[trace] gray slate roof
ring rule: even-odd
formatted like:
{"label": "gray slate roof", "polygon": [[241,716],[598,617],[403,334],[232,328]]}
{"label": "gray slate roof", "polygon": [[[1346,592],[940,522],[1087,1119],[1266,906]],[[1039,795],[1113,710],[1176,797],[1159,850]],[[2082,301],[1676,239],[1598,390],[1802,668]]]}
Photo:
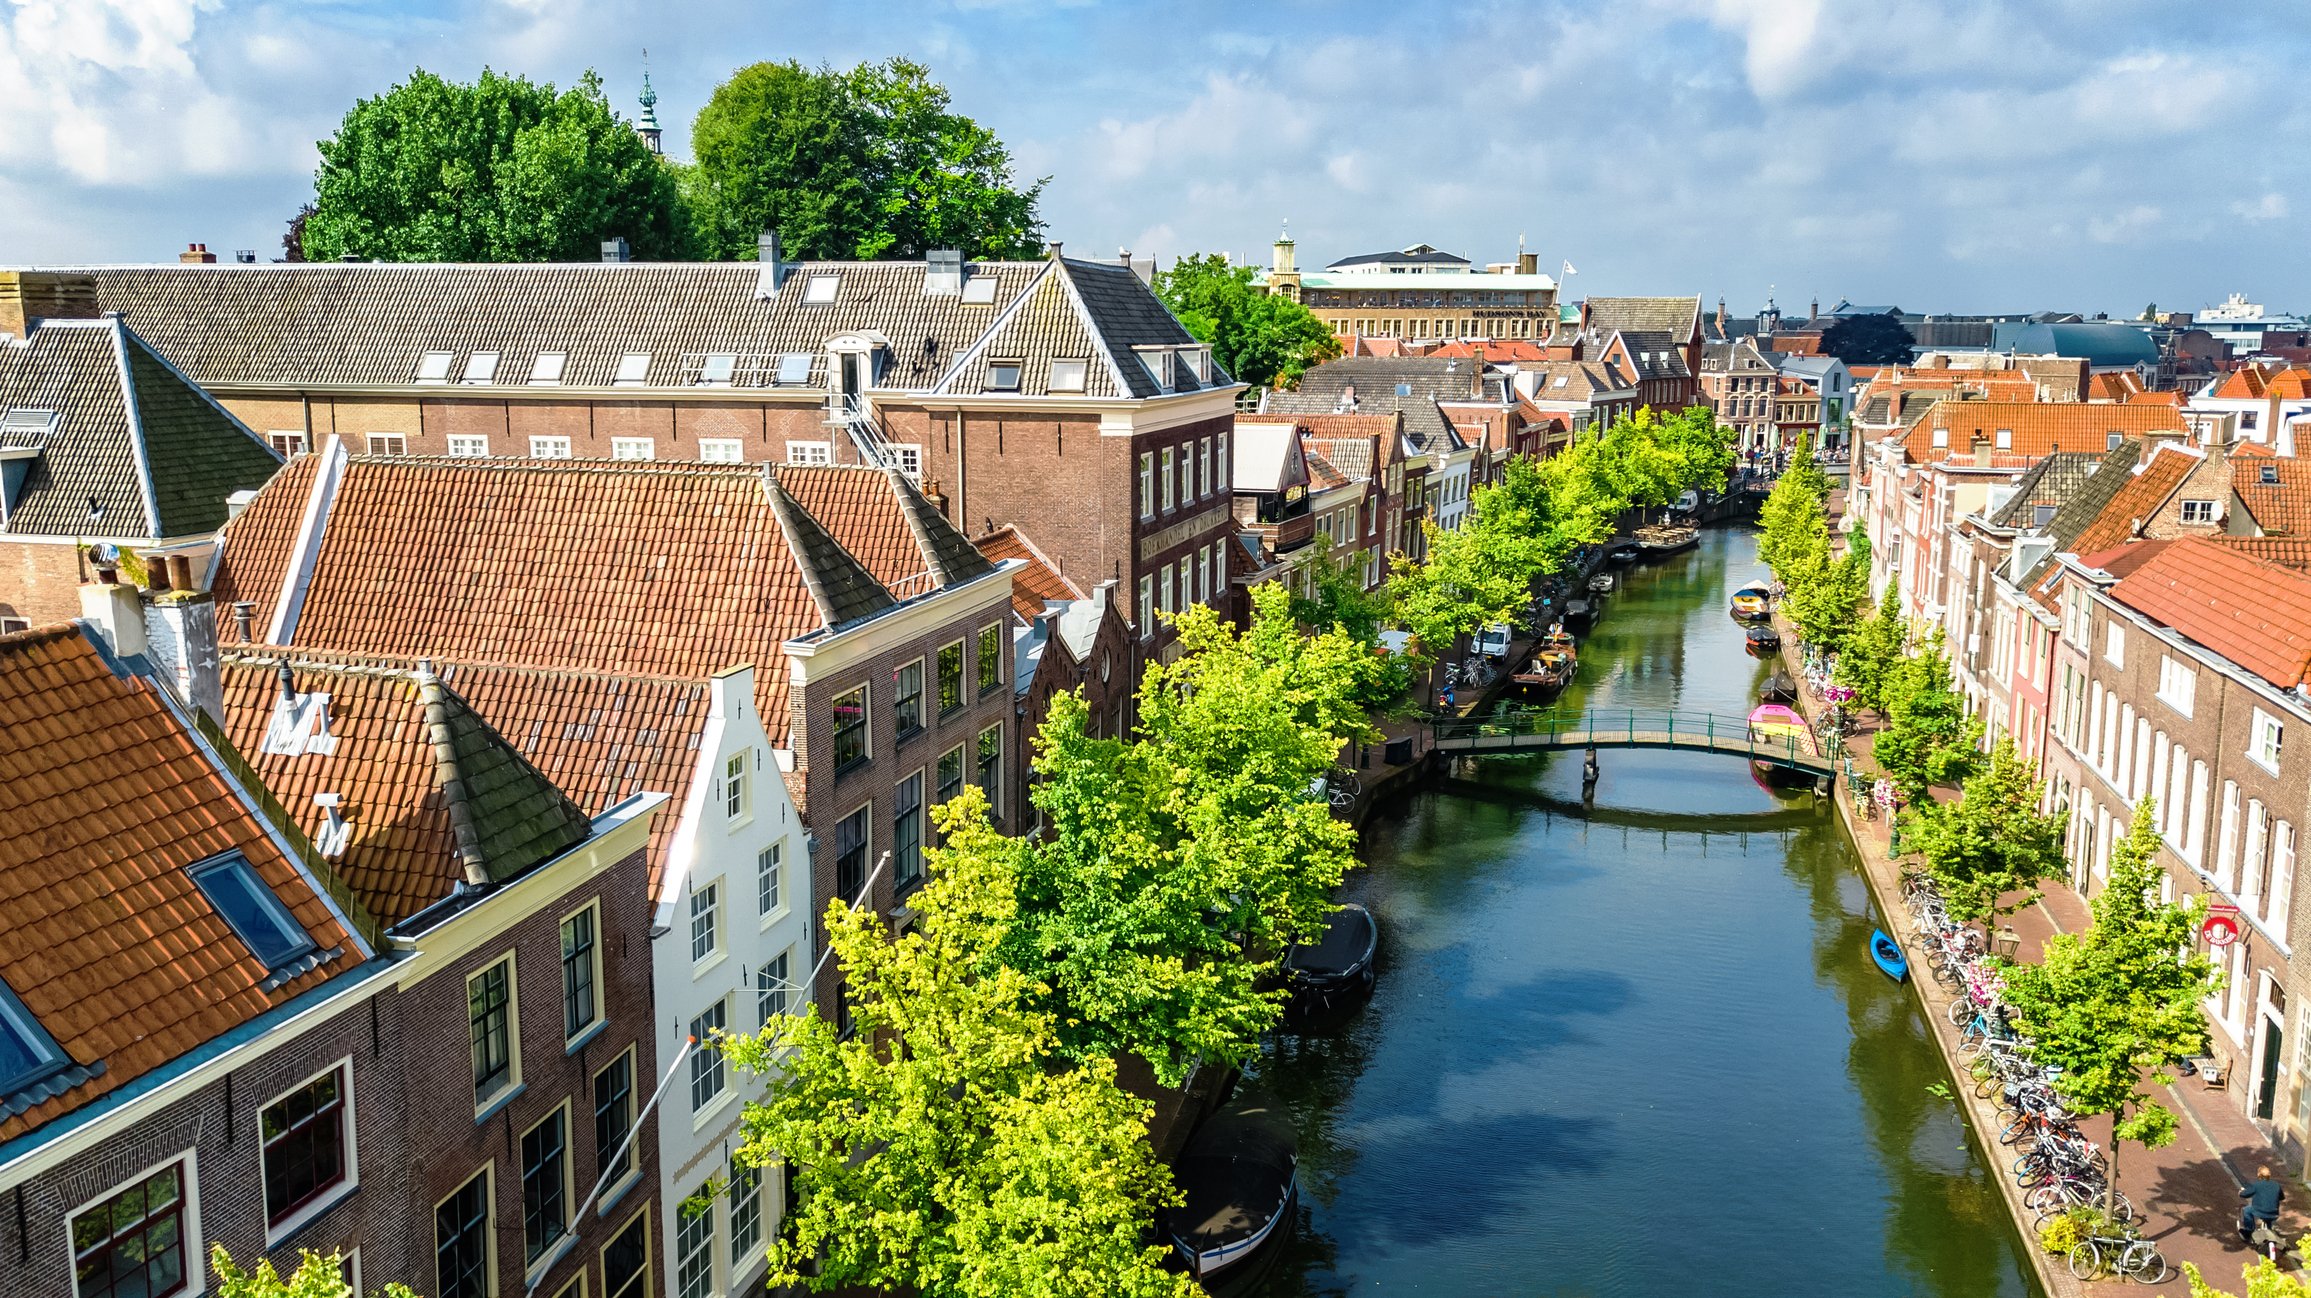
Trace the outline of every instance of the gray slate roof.
{"label": "gray slate roof", "polygon": [[2095,462],[2061,502],[2044,532],[2055,539],[2055,545],[2018,583],[2023,590],[2032,589],[2053,564],[2055,555],[2072,547],[2131,479],[2131,472],[2144,447],[2139,440],[2128,439],[2100,455],[2079,452]]}
{"label": "gray slate roof", "polygon": [[1463,443],[1437,403],[1477,403],[1501,400],[1491,376],[1472,376],[1471,362],[1428,358],[1341,358],[1305,372],[1296,390],[1271,392],[1266,396],[1263,412],[1293,414],[1349,413],[1340,409],[1342,396],[1353,387],[1356,401],[1353,414],[1403,414],[1405,438],[1418,453],[1458,449]]}
{"label": "gray slate roof", "polygon": [[1701,298],[1697,295],[1689,297],[1598,297],[1586,299],[1588,326],[1602,338],[1614,332],[1658,332],[1667,334],[1680,343],[1696,335],[1701,315]]}
{"label": "gray slate roof", "polygon": [[[117,319],[44,321],[23,341],[0,344],[0,411],[50,411],[57,416],[52,433],[19,424],[0,429],[0,446],[38,446],[38,457],[0,462],[0,494],[6,507],[0,533],[167,538],[210,532],[225,522],[227,496],[264,485],[282,462],[266,443],[175,370]],[[91,500],[104,510],[100,520],[91,521]]]}
{"label": "gray slate roof", "polygon": [[1654,330],[1621,330],[1620,335],[1630,350],[1639,370],[1638,379],[1673,378],[1691,377],[1691,372],[1678,345],[1678,339],[1667,332]]}
{"label": "gray slate roof", "polygon": [[2003,507],[1988,518],[1990,524],[2001,528],[2028,529],[2036,526],[2036,510],[2041,504],[2058,508],[2075,491],[2089,479],[2102,454],[2088,452],[2053,452],[2034,465],[2017,481],[2014,493]]}

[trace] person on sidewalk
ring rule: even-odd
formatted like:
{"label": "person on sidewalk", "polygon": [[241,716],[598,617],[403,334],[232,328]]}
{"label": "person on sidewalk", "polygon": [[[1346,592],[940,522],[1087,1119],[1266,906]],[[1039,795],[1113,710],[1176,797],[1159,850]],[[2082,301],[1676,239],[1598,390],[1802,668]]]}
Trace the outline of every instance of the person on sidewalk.
{"label": "person on sidewalk", "polygon": [[2250,1246],[2260,1249],[2262,1231],[2275,1231],[2280,1205],[2284,1198],[2284,1186],[2274,1178],[2271,1166],[2263,1165],[2257,1167],[2256,1178],[2241,1190],[2240,1197],[2246,1201],[2239,1224],[2239,1233]]}

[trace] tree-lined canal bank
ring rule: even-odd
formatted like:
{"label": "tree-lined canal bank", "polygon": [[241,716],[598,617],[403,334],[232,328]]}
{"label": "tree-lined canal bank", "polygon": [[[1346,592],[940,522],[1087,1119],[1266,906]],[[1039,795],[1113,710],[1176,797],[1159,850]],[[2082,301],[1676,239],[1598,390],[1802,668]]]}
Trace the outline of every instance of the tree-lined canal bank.
{"label": "tree-lined canal bank", "polygon": [[[1605,752],[1592,812],[1583,811],[1579,756],[1486,760],[1382,809],[1366,828],[1366,860],[1348,892],[1380,915],[1387,944],[1375,1000],[1335,1036],[1280,1038],[1256,1071],[1300,1116],[1304,1226],[1268,1293],[1625,1294],[1674,1293],[2025,1295],[2038,1292],[1986,1166],[1950,1103],[1928,1089],[1947,1077],[1913,997],[1872,966],[1865,947],[1875,919],[1850,843],[1826,804],[1766,792],[1737,759],[1677,752]],[[1697,550],[1627,574],[1559,706],[1747,713],[1767,666],[1747,657],[1724,597],[1761,571],[1748,533],[1711,531]]]}

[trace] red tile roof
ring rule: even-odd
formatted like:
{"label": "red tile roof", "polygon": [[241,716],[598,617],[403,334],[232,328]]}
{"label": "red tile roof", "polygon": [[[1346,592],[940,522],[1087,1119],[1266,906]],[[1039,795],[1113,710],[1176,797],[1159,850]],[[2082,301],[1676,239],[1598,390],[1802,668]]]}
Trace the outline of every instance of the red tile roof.
{"label": "red tile roof", "polygon": [[2225,377],[2210,396],[2222,399],[2265,399],[2271,397],[2292,400],[2311,399],[2311,370],[2292,366],[2277,367],[2246,363]]}
{"label": "red tile roof", "polygon": [[[1994,442],[1999,429],[2010,432],[2009,453],[2032,461],[2058,449],[2100,450],[2113,432],[2132,438],[2162,432],[2180,435],[2185,431],[2179,411],[2166,407],[2101,404],[2004,401],[1944,400],[1936,403],[1902,437],[1907,457],[1914,462],[1931,462],[1966,456],[1975,436]],[[1934,429],[1946,429],[1948,446],[1931,445]]]}
{"label": "red tile roof", "polygon": [[[118,674],[79,628],[70,626],[0,636],[0,839],[0,976],[78,1068],[16,1097],[0,1096],[0,1140],[10,1139],[129,1083],[208,1041],[249,1022],[367,958],[363,947],[150,682]],[[186,867],[238,850],[327,957],[279,985],[199,889]]]}
{"label": "red tile roof", "polygon": [[[2233,489],[2255,526],[2268,535],[2311,536],[2311,462],[2300,458],[2266,455],[2257,450],[2249,463],[2240,465],[2232,475]],[[2266,471],[2276,477],[2276,483],[2263,482]],[[2233,452],[2235,459],[2239,457],[2248,443]]]}
{"label": "red tile roof", "polygon": [[1008,559],[1020,559],[1024,566],[1013,573],[1012,608],[1021,621],[1031,623],[1043,612],[1047,603],[1073,601],[1086,596],[1016,527],[1006,526],[974,538],[974,545],[991,561],[999,563]]}
{"label": "red tile roof", "polygon": [[2224,546],[2262,561],[2300,570],[2311,571],[2311,539],[2293,539],[2273,537],[2242,537],[2218,536],[2211,539]]}
{"label": "red tile roof", "polygon": [[2311,666],[2311,574],[2260,560],[2236,547],[2197,537],[2174,541],[2111,588],[2112,598],[2209,648],[2283,690],[2303,683]]}
{"label": "red tile roof", "polygon": [[2173,542],[2164,540],[2136,540],[2102,551],[2080,554],[2079,561],[2085,567],[2104,571],[2122,579],[2156,556]]}
{"label": "red tile roof", "polygon": [[2138,535],[2139,527],[2155,515],[2191,473],[2206,462],[2200,455],[2173,447],[2158,447],[2147,460],[2139,463],[2126,483],[2119,488],[2095,519],[2081,533],[2071,548],[2080,553],[2102,552]]}

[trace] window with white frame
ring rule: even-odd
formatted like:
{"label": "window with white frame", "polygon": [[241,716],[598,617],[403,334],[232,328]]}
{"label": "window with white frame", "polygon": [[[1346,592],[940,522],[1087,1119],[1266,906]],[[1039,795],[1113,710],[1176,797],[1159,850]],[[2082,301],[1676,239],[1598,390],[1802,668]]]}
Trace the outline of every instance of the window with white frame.
{"label": "window with white frame", "polygon": [[157,1170],[73,1215],[70,1226],[74,1265],[76,1298],[156,1298],[181,1292],[200,1277],[200,1260],[188,1261],[189,1223],[189,1165],[179,1160]]}
{"label": "window with white frame", "polygon": [[529,441],[529,457],[540,459],[572,459],[572,439],[566,436],[530,436]]}
{"label": "window with white frame", "polygon": [[469,357],[462,376],[463,383],[479,385],[494,382],[499,356],[497,352],[474,352]]}
{"label": "window with white frame", "polygon": [[611,441],[612,459],[624,461],[649,461],[655,458],[654,438],[645,437],[613,437]]}
{"label": "window with white frame", "polygon": [[1229,466],[1228,443],[1229,438],[1227,432],[1220,432],[1216,438],[1215,465],[1216,481],[1225,484],[1233,482]]}
{"label": "window with white frame", "polygon": [[722,930],[719,880],[700,884],[692,890],[689,903],[690,929],[690,953],[694,964],[707,960],[722,950]]}
{"label": "window with white frame", "polygon": [[308,448],[306,436],[302,431],[289,430],[269,432],[267,436],[268,444],[279,454],[285,458],[292,458],[307,453]]}
{"label": "window with white frame", "polygon": [[762,1189],[760,1169],[745,1163],[734,1155],[730,1166],[729,1197],[731,1224],[731,1263],[734,1274],[762,1244]]}
{"label": "window with white frame", "polygon": [[758,854],[758,914],[765,918],[779,914],[784,909],[783,886],[783,839],[762,849]]}
{"label": "window with white frame", "polygon": [[2246,755],[2272,774],[2278,773],[2283,731],[2282,721],[2258,707],[2254,710]]}
{"label": "window with white frame", "polygon": [[1161,505],[1162,511],[1169,512],[1176,508],[1176,499],[1174,469],[1174,450],[1166,446],[1159,451],[1159,476]]}
{"label": "window with white frame", "polygon": [[698,443],[700,461],[712,463],[740,463],[744,461],[744,445],[742,439],[722,438],[701,438]]}
{"label": "window with white frame", "polygon": [[892,862],[896,884],[903,888],[911,886],[923,877],[922,841],[923,824],[924,772],[918,770],[899,782],[894,795]]}
{"label": "window with white frame", "polygon": [[911,480],[920,482],[922,471],[922,452],[919,444],[894,444],[885,444],[883,451],[888,456],[890,464]]}
{"label": "window with white frame", "polygon": [[489,1168],[484,1168],[436,1206],[436,1293],[442,1298],[491,1298],[495,1291],[493,1268],[494,1239]]}
{"label": "window with white frame", "polygon": [[1072,393],[1083,393],[1086,389],[1087,361],[1075,359],[1058,359],[1051,362],[1046,391],[1053,394]]}
{"label": "window with white frame", "polygon": [[2211,499],[2186,499],[2180,502],[2180,521],[2186,524],[2212,524],[2216,519],[2215,508],[2216,502]]}
{"label": "window with white frame", "polygon": [[2192,666],[2163,653],[2161,657],[2158,697],[2170,707],[2184,717],[2191,717],[2195,699],[2196,670]]}
{"label": "window with white frame", "polygon": [[1144,573],[1139,580],[1138,598],[1135,610],[1139,623],[1142,639],[1152,637],[1156,628],[1153,576]]}
{"label": "window with white frame", "polygon": [[2239,785],[2235,781],[2225,780],[2222,791],[2222,804],[2215,872],[2218,883],[2224,890],[2236,893],[2238,886],[2236,871],[2238,839],[2240,827],[2241,798]]}
{"label": "window with white frame", "polygon": [[395,433],[370,433],[366,435],[366,452],[373,456],[406,456],[408,452],[407,438],[405,434]]}
{"label": "window with white frame", "polygon": [[340,1064],[294,1088],[261,1110],[262,1167],[268,1226],[276,1228],[350,1183],[354,1166],[348,1103],[350,1089],[345,1065]]}
{"label": "window with white frame", "polygon": [[715,1181],[709,1178],[677,1209],[678,1223],[676,1246],[676,1298],[711,1298],[714,1290],[714,1204],[720,1195]]}
{"label": "window with white frame", "polygon": [[744,751],[731,757],[726,761],[723,784],[723,793],[727,818],[736,822],[750,815],[750,790],[748,756]]}
{"label": "window with white frame", "polygon": [[2106,625],[2106,645],[2104,653],[2106,660],[2115,666],[2124,667],[2125,631],[2121,623],[2114,619]]}
{"label": "window with white frame", "polygon": [[413,380],[421,384],[443,384],[447,382],[454,354],[444,351],[423,352],[419,360]]}
{"label": "window with white frame", "polygon": [[758,1014],[761,1025],[767,1027],[775,1020],[786,1015],[791,1002],[790,953],[783,952],[764,963],[757,971],[757,998]]}
{"label": "window with white frame", "polygon": [[805,291],[804,302],[811,305],[822,305],[834,303],[840,278],[835,275],[814,275],[808,279]]}
{"label": "window with white frame", "polygon": [[621,357],[613,379],[613,386],[639,386],[646,383],[652,357],[646,353],[626,353]]}
{"label": "window with white frame", "polygon": [[2264,924],[2283,933],[2288,922],[2296,860],[2295,831],[2290,821],[2275,819],[2272,830],[2270,854],[2270,880],[2265,903]]}
{"label": "window with white frame", "polygon": [[594,1075],[592,1091],[596,1161],[604,1185],[616,1185],[633,1169],[634,1163],[631,1147],[620,1149],[633,1127],[636,1112],[635,1101],[634,1051],[630,1046]]}
{"label": "window with white frame", "polygon": [[601,1020],[600,990],[602,977],[598,936],[598,903],[590,903],[562,921],[560,928],[565,1040],[574,1040]]}
{"label": "window with white frame", "polygon": [[568,1153],[568,1112],[566,1105],[558,1106],[522,1135],[520,1143],[523,1229],[526,1262],[535,1263],[567,1233],[572,1190]]}
{"label": "window with white frame", "polygon": [[1139,516],[1143,519],[1153,518],[1155,510],[1154,477],[1154,452],[1140,452],[1138,467],[1138,496]]}
{"label": "window with white frame", "polygon": [[476,1108],[485,1106],[519,1083],[519,1058],[515,1048],[514,957],[509,953],[468,978],[469,1040]]}
{"label": "window with white frame", "polygon": [[1160,570],[1158,576],[1158,588],[1159,592],[1158,607],[1164,613],[1174,612],[1173,591],[1173,573],[1170,565],[1166,564]]}
{"label": "window with white frame", "polygon": [[1200,440],[1198,444],[1198,499],[1203,498],[1221,489],[1213,473],[1212,439],[1207,437]]}
{"label": "window with white frame", "polygon": [[802,466],[831,464],[831,443],[823,441],[789,441],[786,445],[786,464]]}
{"label": "window with white frame", "polygon": [[697,1114],[725,1093],[727,1079],[726,1065],[721,1045],[714,1036],[727,1028],[727,999],[714,1004],[691,1021],[689,1034],[697,1040],[688,1059],[691,1112]]}
{"label": "window with white frame", "polygon": [[490,454],[488,439],[486,435],[450,435],[447,439],[447,452],[449,456],[460,458],[487,458]]}

